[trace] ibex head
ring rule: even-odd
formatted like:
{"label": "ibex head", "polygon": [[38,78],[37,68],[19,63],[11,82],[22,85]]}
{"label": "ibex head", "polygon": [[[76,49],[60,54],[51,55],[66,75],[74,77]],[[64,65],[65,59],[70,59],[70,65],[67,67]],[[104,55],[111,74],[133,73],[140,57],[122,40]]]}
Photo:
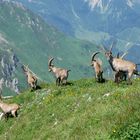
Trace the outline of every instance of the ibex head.
{"label": "ibex head", "polygon": [[113,42],[109,50],[106,50],[104,47],[105,53],[106,58],[107,56],[107,60],[111,60],[110,59],[112,56],[112,52],[113,46],[114,46],[116,42]]}
{"label": "ibex head", "polygon": [[26,76],[28,76],[30,72],[29,71],[28,64],[27,66],[23,65],[22,68]]}
{"label": "ibex head", "polygon": [[50,58],[48,61],[48,71],[51,72],[52,70],[53,65],[54,66],[52,63],[52,62],[54,59],[55,58]]}
{"label": "ibex head", "polygon": [[28,71],[28,67],[27,69],[28,66],[22,65],[22,68],[25,73]]}

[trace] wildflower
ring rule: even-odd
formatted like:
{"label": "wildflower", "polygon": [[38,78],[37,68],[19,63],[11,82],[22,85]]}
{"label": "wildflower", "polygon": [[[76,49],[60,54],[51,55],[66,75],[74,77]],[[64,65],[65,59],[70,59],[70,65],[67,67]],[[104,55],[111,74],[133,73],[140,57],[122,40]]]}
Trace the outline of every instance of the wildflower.
{"label": "wildflower", "polygon": [[114,128],[113,132],[115,133],[116,131]]}

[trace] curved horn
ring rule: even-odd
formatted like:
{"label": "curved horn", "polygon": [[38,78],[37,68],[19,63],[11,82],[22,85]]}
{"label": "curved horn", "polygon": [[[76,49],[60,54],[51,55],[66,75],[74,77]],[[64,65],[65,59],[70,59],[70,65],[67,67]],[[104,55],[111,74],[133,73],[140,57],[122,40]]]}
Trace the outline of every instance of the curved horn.
{"label": "curved horn", "polygon": [[117,52],[117,58],[121,57],[120,56],[119,52],[118,54]]}
{"label": "curved horn", "polygon": [[94,53],[93,53],[92,57],[92,61],[95,61],[94,57],[99,53],[101,52],[96,52]]}
{"label": "curved horn", "polygon": [[51,64],[54,59],[55,58],[51,58],[50,60],[49,58],[48,65],[51,66]]}
{"label": "curved horn", "polygon": [[113,44],[114,44],[113,42],[109,50],[111,52],[112,52]]}
{"label": "curved horn", "polygon": [[112,52],[112,48],[116,45],[117,41],[115,40],[114,40],[111,46],[109,51]]}
{"label": "curved horn", "polygon": [[128,52],[125,52],[121,57],[122,60],[124,56],[128,54]]}

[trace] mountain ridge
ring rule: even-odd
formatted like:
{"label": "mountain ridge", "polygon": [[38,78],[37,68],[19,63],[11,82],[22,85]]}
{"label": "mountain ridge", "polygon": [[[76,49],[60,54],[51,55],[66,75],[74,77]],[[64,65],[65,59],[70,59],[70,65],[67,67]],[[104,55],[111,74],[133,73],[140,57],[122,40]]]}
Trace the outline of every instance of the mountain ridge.
{"label": "mountain ridge", "polygon": [[[57,0],[51,1],[47,0],[47,1],[38,0],[40,1],[33,0],[29,2],[28,0],[20,0],[23,4],[37,14],[44,18],[46,22],[53,25],[62,31],[66,33],[79,39],[91,41],[95,44],[100,45],[104,45],[101,43],[106,42],[107,46],[110,46],[114,40],[117,41],[115,48],[121,52],[128,51],[130,55],[125,56],[127,59],[138,63],[139,58],[132,59],[131,55],[131,50],[137,46],[139,50],[140,43],[139,39],[140,29],[139,31],[140,19],[140,4],[139,0],[111,0],[69,0],[66,2],[62,0],[59,3]],[[89,4],[93,4],[93,8],[90,7]],[[99,7],[103,7],[104,11]],[[118,52],[113,52],[116,53]]]}
{"label": "mountain ridge", "polygon": [[27,87],[25,76],[21,68],[21,64],[28,65],[31,70],[35,73],[42,79],[45,81],[50,82],[54,81],[53,77],[48,71],[47,63],[48,65],[48,59],[50,56],[55,58],[55,65],[73,70],[70,74],[70,79],[74,79],[82,77],[87,77],[92,75],[92,69],[90,72],[89,65],[91,52],[97,50],[97,46],[87,41],[83,41],[66,35],[61,32],[57,29],[45,23],[43,19],[36,15],[28,9],[24,8],[20,4],[7,1],[3,1],[0,6],[0,13],[1,11],[0,20],[0,40],[2,48],[12,50],[13,54],[15,54],[19,60],[19,67],[17,72],[20,78],[21,87]]}

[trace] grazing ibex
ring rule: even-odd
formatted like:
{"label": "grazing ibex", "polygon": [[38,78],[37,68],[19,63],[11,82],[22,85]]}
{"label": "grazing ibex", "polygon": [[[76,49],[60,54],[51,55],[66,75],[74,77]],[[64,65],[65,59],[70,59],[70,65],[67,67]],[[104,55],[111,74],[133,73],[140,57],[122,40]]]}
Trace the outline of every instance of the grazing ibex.
{"label": "grazing ibex", "polygon": [[98,82],[103,82],[104,78],[103,80],[103,71],[101,66],[101,62],[98,61],[100,60],[95,59],[95,56],[99,53],[101,52],[95,52],[94,54],[93,52],[92,58],[91,65],[95,70],[95,77]]}
{"label": "grazing ibex", "polygon": [[70,70],[59,68],[55,67],[52,63],[52,62],[54,59],[55,58],[51,58],[50,60],[49,58],[48,65],[49,72],[53,72],[53,73],[56,78],[56,85],[60,86],[59,85],[67,84],[67,80],[69,73]]}
{"label": "grazing ibex", "polygon": [[30,86],[33,90],[35,90],[37,86],[37,80],[36,76],[32,74],[29,70],[27,66],[22,66],[23,70],[27,77],[27,81]]}
{"label": "grazing ibex", "polygon": [[115,82],[119,83],[118,78],[120,74],[120,72],[122,72],[127,73],[128,77],[128,84],[131,84],[131,81],[130,80],[133,74],[139,75],[137,69],[137,65],[132,62],[128,61],[125,60],[121,58],[113,57],[112,52],[113,45],[112,45],[109,51],[105,51],[105,56],[106,56],[109,63],[110,63],[111,67],[113,70],[113,71],[117,72],[115,74]]}
{"label": "grazing ibex", "polygon": [[20,108],[20,106],[18,104],[14,103],[11,104],[5,103],[0,100],[0,107],[3,112],[6,118],[7,116],[8,118],[9,113],[10,114],[14,117],[17,117],[17,112]]}

